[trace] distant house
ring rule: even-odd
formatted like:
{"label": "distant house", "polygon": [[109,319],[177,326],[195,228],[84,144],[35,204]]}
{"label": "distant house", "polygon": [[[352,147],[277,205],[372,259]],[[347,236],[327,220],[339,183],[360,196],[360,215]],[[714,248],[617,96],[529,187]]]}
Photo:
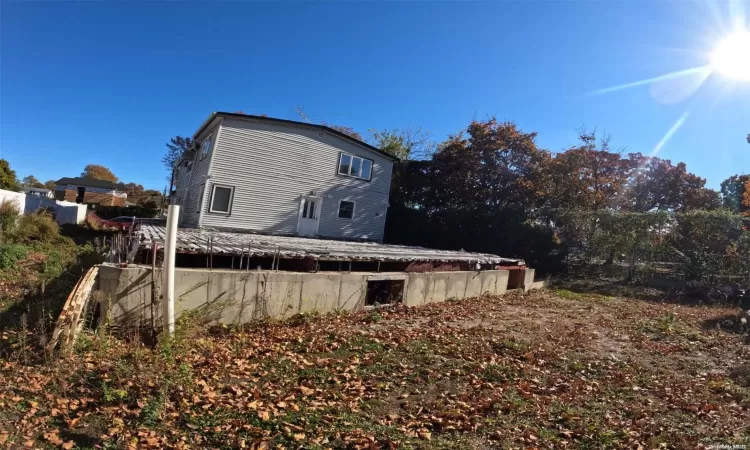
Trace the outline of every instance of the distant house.
{"label": "distant house", "polygon": [[24,191],[25,194],[30,196],[46,198],[54,198],[53,192],[49,189],[41,188],[25,188]]}
{"label": "distant house", "polygon": [[178,162],[174,198],[181,206],[180,225],[201,228],[220,228],[282,235],[379,241],[383,238],[394,157],[366,143],[328,127],[314,124],[235,113],[218,112],[210,115],[194,135],[195,147]]}
{"label": "distant house", "polygon": [[56,182],[54,199],[84,204],[89,204],[105,206],[125,206],[127,197],[127,193],[117,190],[114,182],[85,178],[62,178]]}

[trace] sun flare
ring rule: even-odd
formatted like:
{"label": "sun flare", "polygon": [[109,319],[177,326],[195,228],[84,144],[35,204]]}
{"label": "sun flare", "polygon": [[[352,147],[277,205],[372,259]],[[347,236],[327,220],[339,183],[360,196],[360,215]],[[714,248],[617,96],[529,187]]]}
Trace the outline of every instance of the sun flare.
{"label": "sun flare", "polygon": [[742,30],[733,33],[722,40],[712,54],[712,58],[711,65],[714,70],[724,76],[738,80],[750,81],[750,31]]}

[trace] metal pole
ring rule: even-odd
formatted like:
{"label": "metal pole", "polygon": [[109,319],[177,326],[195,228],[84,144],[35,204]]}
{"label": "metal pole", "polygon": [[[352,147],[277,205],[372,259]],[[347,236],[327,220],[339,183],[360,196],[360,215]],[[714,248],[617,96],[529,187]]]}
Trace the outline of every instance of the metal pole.
{"label": "metal pole", "polygon": [[169,205],[168,212],[166,235],[164,253],[164,287],[163,292],[164,308],[164,327],[171,337],[174,333],[175,322],[174,311],[174,306],[175,256],[178,219],[180,205]]}

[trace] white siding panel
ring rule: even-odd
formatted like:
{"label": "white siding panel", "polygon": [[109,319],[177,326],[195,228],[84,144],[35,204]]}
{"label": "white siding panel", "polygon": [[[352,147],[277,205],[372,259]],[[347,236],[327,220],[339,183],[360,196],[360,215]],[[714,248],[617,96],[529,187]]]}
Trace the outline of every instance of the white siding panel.
{"label": "white siding panel", "polygon": [[[206,183],[211,159],[211,154],[200,160],[200,149],[196,153],[191,173],[189,177],[189,184],[187,197],[184,207],[184,212],[181,211],[182,221],[179,225],[186,226],[195,227],[199,226],[199,213],[200,207],[198,204],[201,194],[201,186]],[[218,126],[210,127],[199,136],[197,140],[202,140],[211,133],[215,142],[218,132]],[[214,143],[214,152],[218,146]],[[204,198],[204,204],[206,203]]]}
{"label": "white siding panel", "polygon": [[[334,135],[320,135],[317,131],[298,126],[225,118],[221,126],[221,138],[216,144],[210,183],[235,186],[232,210],[229,215],[208,213],[208,193],[201,223],[201,227],[221,227],[287,234],[296,234],[300,197],[315,191],[322,199],[319,233],[322,237],[382,240],[391,178],[392,162],[374,152]],[[339,151],[371,159],[374,163],[372,180],[368,181],[336,175]],[[338,204],[341,199],[356,201],[355,218],[349,221],[337,219]]]}

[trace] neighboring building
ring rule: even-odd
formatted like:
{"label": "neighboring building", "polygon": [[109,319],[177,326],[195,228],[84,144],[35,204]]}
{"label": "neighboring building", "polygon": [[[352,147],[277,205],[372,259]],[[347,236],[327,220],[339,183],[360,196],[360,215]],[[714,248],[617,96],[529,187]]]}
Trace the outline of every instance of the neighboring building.
{"label": "neighboring building", "polygon": [[274,234],[341,239],[382,240],[387,212],[393,162],[395,158],[370,145],[325,126],[235,113],[216,112],[212,114],[194,134],[196,145],[178,164],[174,197],[181,207],[180,224],[188,227],[232,229]]}
{"label": "neighboring building", "polygon": [[45,198],[54,198],[53,192],[51,190],[43,188],[24,188],[24,192],[26,195]]}
{"label": "neighboring building", "polygon": [[55,199],[84,204],[92,204],[104,206],[124,206],[127,198],[127,193],[117,190],[114,183],[108,181],[85,178],[62,178],[56,182],[55,195]]}

